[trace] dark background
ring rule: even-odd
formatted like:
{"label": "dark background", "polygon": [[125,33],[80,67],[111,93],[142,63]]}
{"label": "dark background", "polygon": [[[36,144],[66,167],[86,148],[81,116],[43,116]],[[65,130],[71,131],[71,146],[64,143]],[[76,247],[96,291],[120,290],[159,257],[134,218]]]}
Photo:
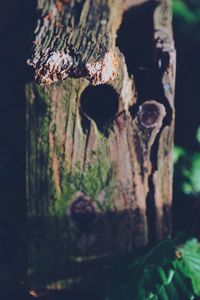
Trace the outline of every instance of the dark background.
{"label": "dark background", "polygon": [[3,300],[10,297],[10,293],[15,294],[15,298],[18,299],[14,290],[20,290],[17,283],[24,278],[25,274],[26,259],[25,236],[24,232],[25,224],[25,212],[26,208],[25,199],[25,136],[26,132],[25,127],[26,106],[25,91],[25,85],[30,79],[30,73],[26,66],[26,58],[31,45],[33,29],[35,25],[35,5],[36,1],[18,0],[0,0],[0,298]]}

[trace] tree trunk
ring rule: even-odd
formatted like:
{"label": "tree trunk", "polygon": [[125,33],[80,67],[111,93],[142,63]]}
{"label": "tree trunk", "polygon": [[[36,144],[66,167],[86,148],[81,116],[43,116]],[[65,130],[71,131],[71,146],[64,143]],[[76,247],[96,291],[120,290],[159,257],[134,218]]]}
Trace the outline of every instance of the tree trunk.
{"label": "tree trunk", "polygon": [[114,254],[124,254],[134,249],[170,235],[171,229],[172,175],[172,156],[174,121],[174,104],[175,53],[172,33],[170,0],[152,1],[92,0],[38,0],[38,11],[40,15],[35,32],[35,39],[32,57],[27,61],[35,70],[35,82],[27,87],[27,205],[30,230],[28,246],[28,257],[29,263],[28,278],[30,286],[40,288],[56,288],[77,287],[83,289],[99,289],[106,284],[108,258]]}

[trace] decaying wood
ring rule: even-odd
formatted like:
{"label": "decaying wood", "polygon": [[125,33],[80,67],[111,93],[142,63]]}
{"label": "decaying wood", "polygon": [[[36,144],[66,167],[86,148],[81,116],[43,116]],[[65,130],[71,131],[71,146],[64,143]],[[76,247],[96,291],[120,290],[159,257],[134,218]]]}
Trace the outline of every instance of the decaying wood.
{"label": "decaying wood", "polygon": [[[27,192],[28,214],[31,231],[29,241],[29,282],[34,287],[64,287],[76,284],[83,288],[100,286],[99,282],[105,277],[107,258],[111,254],[122,254],[168,235],[171,227],[170,213],[172,194],[172,155],[174,120],[174,105],[175,53],[172,34],[170,4],[169,0],[157,1],[146,1],[151,5],[153,52],[151,75],[158,78],[156,88],[161,91],[158,98],[154,99],[150,96],[138,103],[138,91],[133,74],[128,74],[125,58],[116,45],[116,36],[122,20],[124,11],[139,1],[99,0],[74,0],[68,1],[38,0],[38,11],[40,15],[35,33],[35,38],[32,56],[27,62],[35,69],[35,81],[41,85],[32,84],[27,87],[28,102],[27,109]],[[110,104],[112,110],[112,101],[116,101],[117,105],[106,120],[98,111],[87,110],[87,99],[95,102],[100,101],[106,106],[101,109],[106,112]],[[108,104],[98,97],[101,88],[105,88],[104,96]],[[127,37],[134,43],[130,27]],[[98,275],[94,276],[94,268],[98,265]],[[89,84],[93,84],[93,92],[90,97],[91,88]]]}
{"label": "decaying wood", "polygon": [[[64,79],[69,76],[74,78],[85,77],[94,85],[104,83],[117,77],[117,73],[118,63],[115,48],[115,37],[112,33],[116,33],[123,11],[123,7],[120,1],[109,1],[105,0],[95,1],[86,1],[82,0],[78,1],[73,0],[69,1],[57,0],[59,1],[39,1],[38,9],[42,10],[41,18],[38,21],[38,25],[36,31],[35,47],[33,57],[28,63],[35,68],[35,78],[38,83],[43,84],[49,84]],[[118,10],[110,10],[111,5],[115,5]]]}

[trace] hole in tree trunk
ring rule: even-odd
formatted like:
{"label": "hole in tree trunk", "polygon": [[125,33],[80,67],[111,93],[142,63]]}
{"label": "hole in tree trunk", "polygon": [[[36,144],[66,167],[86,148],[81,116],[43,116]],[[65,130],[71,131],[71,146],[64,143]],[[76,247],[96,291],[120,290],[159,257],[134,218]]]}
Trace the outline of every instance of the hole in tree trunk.
{"label": "hole in tree trunk", "polygon": [[[157,54],[155,50],[153,17],[153,12],[156,6],[156,3],[146,3],[136,7],[132,8],[126,12],[123,19],[122,24],[118,32],[117,45],[122,53],[124,54],[129,74],[133,74],[137,90],[138,96],[138,102],[139,104],[148,99],[161,99],[163,96],[163,88],[162,84],[160,80],[162,71],[157,66]],[[130,36],[126,37],[128,33]]]}
{"label": "hole in tree trunk", "polygon": [[129,74],[135,74],[136,71],[141,68],[143,69],[152,68],[154,63],[154,54],[153,31],[153,22],[152,13],[154,9],[155,5],[152,5],[152,3],[147,3],[131,9],[126,12],[123,19],[122,24],[117,34],[117,39],[116,43],[122,53],[124,54]]}
{"label": "hole in tree trunk", "polygon": [[[106,133],[106,131],[109,127],[117,112],[118,112],[119,104],[118,96],[114,89],[110,86],[106,85],[102,85],[100,86],[90,86],[85,89],[81,97],[80,103],[81,109],[82,114],[83,112],[83,120],[85,116],[88,119],[93,120],[96,124],[98,129],[102,132]],[[83,128],[85,124],[89,124],[86,122],[82,122]]]}
{"label": "hole in tree trunk", "polygon": [[[148,2],[128,10],[125,14],[120,28],[117,34],[117,45],[122,53],[124,54],[129,74],[133,74],[138,97],[137,104],[129,109],[132,116],[134,118],[139,105],[149,99],[154,99],[164,105],[167,112],[167,114],[163,122],[164,126],[171,124],[172,115],[172,111],[168,102],[165,97],[162,79],[164,71],[166,70],[169,63],[169,54],[159,52],[155,44],[154,36],[153,13],[157,5],[156,3]],[[127,37],[127,32],[131,36]],[[157,63],[159,59],[160,64]]]}

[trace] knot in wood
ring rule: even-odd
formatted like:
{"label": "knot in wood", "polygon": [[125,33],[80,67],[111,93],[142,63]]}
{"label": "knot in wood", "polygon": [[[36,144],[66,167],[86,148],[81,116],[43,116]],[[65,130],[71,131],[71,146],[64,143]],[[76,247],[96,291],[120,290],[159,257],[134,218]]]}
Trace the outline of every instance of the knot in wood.
{"label": "knot in wood", "polygon": [[153,128],[155,127],[162,122],[163,118],[165,115],[166,114],[165,109],[163,105],[153,100],[148,100],[150,101],[147,101],[139,107],[139,110],[137,116],[137,120],[139,123],[141,125],[146,128]]}
{"label": "knot in wood", "polygon": [[82,231],[83,231],[87,230],[91,223],[92,223],[96,216],[96,213],[95,208],[90,199],[82,195],[83,196],[79,196],[72,204],[70,208],[70,212],[71,218]]}

